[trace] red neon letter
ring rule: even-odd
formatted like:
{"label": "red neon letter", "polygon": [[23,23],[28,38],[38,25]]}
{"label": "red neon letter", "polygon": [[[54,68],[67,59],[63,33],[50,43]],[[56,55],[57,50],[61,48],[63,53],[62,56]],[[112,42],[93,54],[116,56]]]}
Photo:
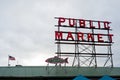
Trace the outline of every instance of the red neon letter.
{"label": "red neon letter", "polygon": [[112,38],[113,34],[108,34],[109,38],[109,41],[112,42]]}
{"label": "red neon letter", "polygon": [[93,26],[93,23],[90,19],[89,24],[90,24],[90,28],[95,28],[95,26]]}
{"label": "red neon letter", "polygon": [[106,21],[104,23],[104,27],[105,29],[109,29],[111,27],[108,26],[110,22]]}
{"label": "red neon letter", "polygon": [[87,34],[88,40],[89,41],[93,41],[94,43],[94,36],[90,33]]}
{"label": "red neon letter", "polygon": [[98,42],[104,42],[104,40],[102,40],[102,34],[97,34],[98,40]]}
{"label": "red neon letter", "polygon": [[55,39],[58,40],[62,39],[63,37],[62,32],[55,31]]}
{"label": "red neon letter", "polygon": [[84,19],[80,19],[79,22],[80,27],[85,28],[86,24],[85,26],[85,20]]}
{"label": "red neon letter", "polygon": [[71,32],[68,32],[67,39],[67,41],[70,37],[73,41],[74,39]]}
{"label": "red neon letter", "polygon": [[77,37],[79,41],[81,37],[81,40],[84,41],[83,36],[85,35],[83,33],[79,32],[78,31]]}
{"label": "red neon letter", "polygon": [[101,28],[100,21],[98,21],[98,28],[100,29]]}
{"label": "red neon letter", "polygon": [[58,22],[58,26],[60,26],[62,25],[60,24],[65,22],[65,18],[59,18]]}
{"label": "red neon letter", "polygon": [[70,27],[74,27],[75,25],[75,19],[73,19],[69,18],[69,25]]}

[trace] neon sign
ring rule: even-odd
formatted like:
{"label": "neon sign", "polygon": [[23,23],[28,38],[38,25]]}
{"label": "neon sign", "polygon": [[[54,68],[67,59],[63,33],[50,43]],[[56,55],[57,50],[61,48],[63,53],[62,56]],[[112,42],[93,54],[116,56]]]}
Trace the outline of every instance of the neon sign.
{"label": "neon sign", "polygon": [[57,44],[57,50],[56,54],[59,56],[67,56],[74,57],[73,60],[72,66],[77,66],[75,65],[82,66],[93,66],[97,67],[98,65],[97,61],[98,62],[101,61],[102,58],[106,58],[105,64],[104,62],[103,65],[108,67],[109,63],[112,68],[113,66],[112,53],[111,46],[113,42],[113,34],[110,33],[111,29],[110,24],[112,22],[106,21],[101,21],[91,20],[81,19],[69,18],[59,17],[55,17],[55,18],[57,21],[57,25],[54,26],[56,27],[55,34],[55,44]]}
{"label": "neon sign", "polygon": [[[74,41],[89,42],[100,42],[98,43],[103,42],[113,43],[112,42],[112,40],[113,34],[110,34],[109,32],[105,34],[104,32],[100,33],[90,32],[74,31],[63,31],[58,29],[58,31],[55,31],[55,40],[68,41]],[[64,27],[71,28],[79,28],[83,29],[98,30],[106,30],[104,31],[108,30],[107,31],[111,30],[109,24],[112,22],[104,21],[98,21],[92,20],[78,19],[70,18],[56,17],[57,20],[58,18],[58,25],[55,26],[59,27],[63,27],[66,28]],[[107,38],[109,39],[106,39]]]}

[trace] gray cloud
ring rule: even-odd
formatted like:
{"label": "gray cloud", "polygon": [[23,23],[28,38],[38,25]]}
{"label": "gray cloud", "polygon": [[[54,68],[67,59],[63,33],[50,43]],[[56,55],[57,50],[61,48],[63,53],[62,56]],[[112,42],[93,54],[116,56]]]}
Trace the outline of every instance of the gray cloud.
{"label": "gray cloud", "polygon": [[106,0],[94,0],[90,1],[86,0],[59,0],[61,1],[53,0],[4,0],[0,0],[0,49],[0,65],[5,66],[7,65],[7,59],[8,54],[15,56],[18,60],[20,64],[25,65],[45,65],[47,64],[43,61],[47,58],[53,56],[56,50],[56,46],[54,43],[54,33],[55,29],[54,25],[58,23],[57,22],[54,18],[54,17],[59,16],[67,17],[80,18],[88,19],[101,20],[107,20],[112,22],[111,27],[113,29],[112,33],[114,34],[114,42],[115,42],[113,46],[114,59],[115,66],[120,66],[119,61],[118,63],[119,55],[119,49],[120,45],[119,40],[119,20],[120,22],[119,16],[120,12],[119,10],[120,6],[119,5],[120,1],[116,1],[110,0],[112,1]]}

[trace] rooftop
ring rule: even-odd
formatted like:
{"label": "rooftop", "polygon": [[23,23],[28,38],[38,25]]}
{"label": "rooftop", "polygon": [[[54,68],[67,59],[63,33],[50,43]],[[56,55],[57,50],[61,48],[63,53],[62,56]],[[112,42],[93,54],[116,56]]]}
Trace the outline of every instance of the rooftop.
{"label": "rooftop", "polygon": [[120,76],[120,67],[108,68],[110,67],[100,67],[96,68],[92,67],[70,67],[66,66],[68,67],[49,66],[50,67],[44,66],[15,66],[11,67],[0,67],[0,77],[37,77],[41,76],[45,77],[49,76],[48,77],[60,76],[58,77],[64,76],[68,77],[69,76],[75,76],[79,75],[90,76],[101,76],[105,75],[114,76]]}

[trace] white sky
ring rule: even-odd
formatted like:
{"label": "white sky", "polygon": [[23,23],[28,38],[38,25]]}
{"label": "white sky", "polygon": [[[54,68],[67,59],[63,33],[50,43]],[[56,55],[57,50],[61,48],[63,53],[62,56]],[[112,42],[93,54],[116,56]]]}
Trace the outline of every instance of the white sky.
{"label": "white sky", "polygon": [[12,61],[11,64],[14,65],[18,63],[25,66],[35,66],[46,65],[45,61],[46,59],[55,55],[56,47],[54,39],[54,33],[55,29],[54,25],[58,24],[54,18],[54,17],[58,17],[60,16],[65,17],[90,19],[95,20],[106,20],[112,22],[111,27],[113,30],[112,32],[114,35],[113,41],[115,42],[113,46],[112,47],[113,54],[114,66],[120,66],[120,60],[119,62],[120,56],[120,51],[119,47],[120,47],[119,37],[120,33],[119,34],[120,24],[120,10],[119,12],[120,6],[120,1],[118,0],[0,0],[0,66],[7,66],[8,56],[9,55],[13,56],[17,59],[16,61]]}

